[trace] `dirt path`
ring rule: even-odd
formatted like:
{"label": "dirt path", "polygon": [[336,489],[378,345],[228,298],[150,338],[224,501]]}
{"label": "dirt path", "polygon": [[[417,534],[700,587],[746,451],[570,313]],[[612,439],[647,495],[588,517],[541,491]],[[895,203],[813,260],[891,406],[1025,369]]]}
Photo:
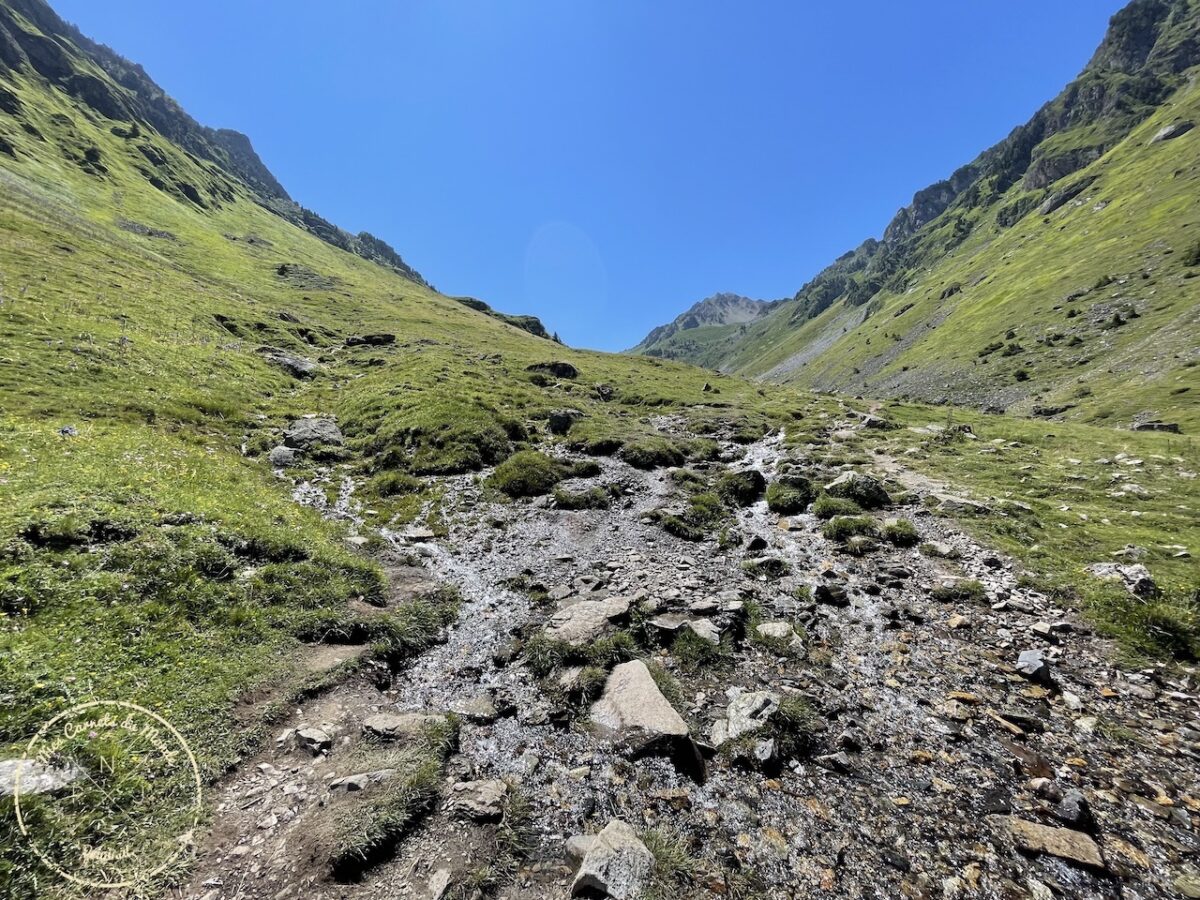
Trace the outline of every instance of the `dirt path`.
{"label": "dirt path", "polygon": [[[610,510],[562,511],[544,502],[496,504],[467,477],[445,480],[448,537],[434,544],[416,544],[391,535],[396,551],[419,553],[429,579],[456,584],[465,598],[457,621],[438,644],[383,687],[360,676],[298,709],[288,726],[316,725],[330,735],[330,747],[315,756],[287,738],[229,779],[189,897],[441,897],[505,860],[501,830],[437,810],[359,884],[332,884],[301,851],[339,761],[368,716],[379,711],[452,711],[463,717],[459,744],[444,776],[444,796],[457,781],[502,780],[528,804],[527,853],[517,873],[492,891],[505,898],[565,897],[572,870],[563,853],[569,836],[598,830],[611,818],[673,834],[702,865],[680,896],[729,896],[745,884],[765,896],[1174,897],[1196,858],[1200,732],[1194,673],[1120,672],[1111,664],[1110,648],[1071,615],[1020,585],[1009,563],[914,503],[892,514],[908,516],[943,558],[884,545],[861,557],[848,556],[822,538],[817,520],[806,514],[781,521],[760,501],[738,513],[742,546],[724,550],[671,537],[650,519],[653,509],[680,502],[667,471],[641,472],[605,459],[601,476],[578,484],[619,484],[624,496]],[[578,720],[570,723],[518,648],[559,607],[608,596],[629,598],[727,632],[725,657],[693,670],[680,669],[667,646],[644,650],[676,676],[692,737],[703,744],[740,693],[803,698],[820,714],[821,726],[812,751],[764,765],[713,755],[702,783],[679,769],[669,754],[630,758]],[[794,622],[805,634],[803,652],[793,657],[742,637],[732,608],[755,603],[765,620]],[[733,466],[758,469],[770,480],[789,457],[778,435],[744,449]],[[764,555],[784,562],[789,574],[771,581],[746,577],[741,561]],[[1024,677],[1015,667],[1025,650],[1041,650],[1049,679]],[[893,459],[885,471],[919,493],[943,488],[903,479]],[[935,588],[978,580],[982,595]],[[543,585],[549,601],[507,585]],[[744,549],[751,537],[766,541],[762,550]],[[795,591],[820,587],[818,601]]]}

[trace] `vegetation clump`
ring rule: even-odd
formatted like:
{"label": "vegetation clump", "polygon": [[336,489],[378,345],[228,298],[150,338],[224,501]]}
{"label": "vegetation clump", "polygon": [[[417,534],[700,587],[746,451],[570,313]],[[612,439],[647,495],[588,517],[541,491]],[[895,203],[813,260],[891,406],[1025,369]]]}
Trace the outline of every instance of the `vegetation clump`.
{"label": "vegetation clump", "polygon": [[663,467],[682,465],[686,458],[684,450],[675,442],[667,438],[659,436],[651,436],[636,439],[624,444],[618,452],[618,456],[624,461],[635,468],[647,470]]}
{"label": "vegetation clump", "polygon": [[986,600],[986,589],[980,581],[972,579],[959,579],[945,582],[932,590],[931,597],[936,600],[944,602],[982,602]]}
{"label": "vegetation clump", "polygon": [[781,515],[793,515],[801,513],[814,501],[815,491],[810,481],[800,476],[783,476],[769,485],[766,494],[768,506],[770,510]]}
{"label": "vegetation clump", "polygon": [[920,536],[911,521],[904,519],[886,521],[880,533],[885,540],[897,547],[907,548],[916,546],[920,541]]}
{"label": "vegetation clump", "polygon": [[742,507],[749,506],[761,497],[766,487],[766,482],[762,473],[756,470],[746,470],[742,471],[726,473],[719,478],[716,485],[716,492],[726,504],[735,507]]}
{"label": "vegetation clump", "polygon": [[870,536],[876,533],[876,521],[866,516],[836,516],[828,521],[822,528],[822,534],[828,540],[835,542],[844,542],[855,536]]}
{"label": "vegetation clump", "polygon": [[828,520],[838,516],[853,516],[861,514],[864,510],[852,500],[829,496],[828,494],[822,494],[813,502],[811,512],[819,519]]}
{"label": "vegetation clump", "polygon": [[699,542],[705,539],[727,519],[728,511],[717,494],[709,492],[700,492],[692,495],[688,500],[688,507],[681,514],[660,514],[659,521],[661,527],[669,533],[686,540]]}
{"label": "vegetation clump", "polygon": [[522,450],[512,455],[497,467],[488,479],[490,486],[513,498],[540,496],[550,493],[560,481],[574,477],[591,477],[600,473],[600,467],[593,461],[583,461],[575,464],[554,459],[536,450]]}

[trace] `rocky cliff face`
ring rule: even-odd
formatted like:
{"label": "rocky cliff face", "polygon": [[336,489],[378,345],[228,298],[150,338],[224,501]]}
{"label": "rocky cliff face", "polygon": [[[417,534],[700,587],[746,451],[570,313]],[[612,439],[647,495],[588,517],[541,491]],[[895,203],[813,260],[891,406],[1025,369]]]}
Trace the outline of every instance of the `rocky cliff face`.
{"label": "rocky cliff face", "polygon": [[[40,0],[6,0],[0,7],[0,74],[15,72],[45,80],[70,94],[100,116],[113,120],[131,141],[145,132],[155,133],[247,187],[266,208],[333,245],[393,269],[412,280],[426,282],[390,245],[367,233],[354,236],[296,203],[259,157],[247,136],[229,129],[213,129],[199,124],[156,84],[139,64],[131,63],[107,47],[90,40]],[[139,147],[153,166],[145,175],[152,184],[202,207],[217,201],[230,190],[228,185],[199,185],[163,171],[166,161],[149,140]]]}

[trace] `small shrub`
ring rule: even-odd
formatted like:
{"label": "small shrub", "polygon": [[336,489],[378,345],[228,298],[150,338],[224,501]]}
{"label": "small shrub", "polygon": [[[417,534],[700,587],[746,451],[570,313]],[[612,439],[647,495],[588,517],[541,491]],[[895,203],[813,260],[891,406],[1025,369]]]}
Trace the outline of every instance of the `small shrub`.
{"label": "small shrub", "polygon": [[843,542],[856,535],[873,535],[877,529],[873,519],[863,516],[837,516],[827,522],[822,529],[823,536],[828,540],[835,542]]}
{"label": "small shrub", "polygon": [[726,473],[717,480],[716,492],[726,504],[736,507],[744,507],[753,504],[763,493],[766,488],[765,479],[761,473],[756,470],[745,470],[745,471]]}
{"label": "small shrub", "polygon": [[801,513],[814,501],[815,491],[809,479],[798,476],[784,476],[771,484],[767,489],[767,503],[771,511],[783,515],[793,515]]}
{"label": "small shrub", "polygon": [[969,579],[962,579],[946,582],[933,589],[930,596],[936,600],[943,602],[982,602],[986,600],[986,590],[983,584],[977,580]]}
{"label": "small shrub", "polygon": [[852,500],[836,498],[822,493],[813,504],[811,512],[819,519],[828,520],[838,516],[854,516],[863,512],[862,508]]}
{"label": "small shrub", "polygon": [[778,752],[784,759],[806,756],[812,753],[816,747],[819,735],[824,728],[823,719],[811,703],[802,697],[792,695],[782,698],[779,709],[772,718]]}
{"label": "small shrub", "polygon": [[906,548],[916,546],[920,540],[917,530],[910,521],[902,519],[892,522],[885,523],[882,532],[882,537],[895,546]]}
{"label": "small shrub", "polygon": [[749,559],[742,562],[742,571],[751,578],[764,577],[770,580],[782,578],[789,573],[790,567],[786,561],[775,557],[763,557],[755,559]]}
{"label": "small shrub", "polygon": [[487,480],[490,485],[512,498],[537,496],[547,494],[568,475],[568,468],[562,463],[534,450],[524,450],[514,454],[498,466]]}

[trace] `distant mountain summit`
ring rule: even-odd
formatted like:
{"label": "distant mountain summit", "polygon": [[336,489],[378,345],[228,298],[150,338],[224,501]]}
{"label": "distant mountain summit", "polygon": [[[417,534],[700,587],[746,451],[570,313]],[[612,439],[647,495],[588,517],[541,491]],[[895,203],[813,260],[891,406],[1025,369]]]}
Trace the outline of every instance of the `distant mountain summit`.
{"label": "distant mountain summit", "polygon": [[[756,300],[730,292],[720,292],[697,302],[671,322],[655,328],[635,347],[630,352],[669,358],[687,356],[682,345],[686,343],[686,333],[698,329],[718,328],[743,325],[757,320],[768,313],[778,302]],[[681,340],[674,340],[682,335]]]}
{"label": "distant mountain summit", "polygon": [[1165,416],[1195,418],[1194,376],[1200,355],[1200,226],[1195,200],[1200,194],[1200,44],[1200,0],[1134,0],[1112,18],[1104,39],[1079,76],[1007,137],[944,179],[917,192],[882,232],[830,263],[788,300],[762,307],[763,313],[737,326],[697,318],[686,333],[681,326],[697,308],[652,333],[634,352],[683,359],[716,369],[826,390],[969,404],[989,409],[1135,423]]}

